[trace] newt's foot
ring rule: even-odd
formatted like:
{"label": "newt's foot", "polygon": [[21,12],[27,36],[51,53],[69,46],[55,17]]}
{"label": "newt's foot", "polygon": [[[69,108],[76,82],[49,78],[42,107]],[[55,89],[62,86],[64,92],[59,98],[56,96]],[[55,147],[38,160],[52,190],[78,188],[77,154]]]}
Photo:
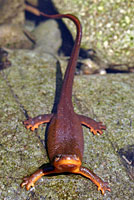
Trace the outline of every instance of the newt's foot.
{"label": "newt's foot", "polygon": [[104,196],[105,191],[109,191],[110,193],[111,190],[109,186],[108,187],[108,182],[103,182],[103,184],[98,186],[98,192],[100,189],[102,193]]}
{"label": "newt's foot", "polygon": [[27,129],[31,129],[33,132],[37,127],[38,129],[39,124],[36,124],[34,120],[32,119],[34,118],[29,118],[29,119],[24,121],[23,123]]}
{"label": "newt's foot", "polygon": [[23,181],[20,186],[23,187],[25,186],[27,191],[32,187],[34,187],[34,184],[30,177],[25,177],[23,180]]}
{"label": "newt's foot", "polygon": [[100,122],[96,122],[95,120],[93,125],[92,123],[92,128],[91,126],[90,130],[95,136],[97,133],[97,132],[101,135],[103,132],[103,130],[106,130],[106,126],[102,124],[104,123]]}

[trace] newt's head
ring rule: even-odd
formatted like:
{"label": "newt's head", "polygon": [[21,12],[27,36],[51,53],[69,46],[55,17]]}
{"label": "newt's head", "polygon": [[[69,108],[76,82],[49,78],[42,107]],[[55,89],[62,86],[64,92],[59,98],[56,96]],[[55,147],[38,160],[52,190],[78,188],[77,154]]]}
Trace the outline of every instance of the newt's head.
{"label": "newt's head", "polygon": [[57,155],[54,160],[53,162],[53,166],[60,172],[71,172],[73,173],[79,171],[80,165],[81,167],[81,162],[80,158],[75,155]]}

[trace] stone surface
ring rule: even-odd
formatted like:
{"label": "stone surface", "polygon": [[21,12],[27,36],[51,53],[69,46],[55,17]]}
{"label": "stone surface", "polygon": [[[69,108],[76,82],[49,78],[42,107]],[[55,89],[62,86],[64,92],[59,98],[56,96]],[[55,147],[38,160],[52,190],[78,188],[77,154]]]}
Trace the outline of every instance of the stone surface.
{"label": "stone surface", "polygon": [[133,182],[129,177],[117,151],[121,148],[134,143],[134,125],[133,121],[134,115],[134,74],[117,74],[101,76],[96,75],[88,76],[76,76],[73,89],[73,101],[76,112],[89,116],[99,121],[103,121],[107,125],[107,130],[101,135],[93,136],[87,128],[83,128],[85,144],[85,149],[83,159],[83,165],[92,169],[103,179],[109,182],[112,191],[107,193],[103,196],[94,184],[87,179],[78,175],[64,175],[44,177],[36,183],[35,188],[28,191],[19,187],[23,177],[31,174],[43,164],[49,162],[44,144],[45,125],[40,126],[37,131],[31,132],[25,129],[22,123],[26,118],[26,110],[31,117],[45,113],[50,113],[53,105],[55,91],[56,71],[56,61],[52,56],[47,59],[47,54],[42,55],[36,52],[28,50],[9,51],[9,59],[13,65],[9,68],[0,72],[0,127],[1,125],[0,134],[0,193],[1,199],[10,200],[22,200],[26,199],[33,200],[33,199],[40,200],[47,199],[60,200],[64,199],[72,200],[76,199],[83,200],[97,199],[102,200],[121,200],[125,198],[126,200],[133,199],[134,193],[133,186]]}

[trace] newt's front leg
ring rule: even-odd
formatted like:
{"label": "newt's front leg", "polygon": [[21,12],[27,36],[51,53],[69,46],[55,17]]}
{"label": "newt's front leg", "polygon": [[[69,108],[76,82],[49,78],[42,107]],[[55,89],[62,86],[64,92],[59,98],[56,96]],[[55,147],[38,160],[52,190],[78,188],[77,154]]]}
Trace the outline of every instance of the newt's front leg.
{"label": "newt's front leg", "polygon": [[23,187],[25,186],[26,188],[26,190],[28,190],[32,187],[34,187],[35,182],[41,178],[42,176],[47,175],[54,173],[55,173],[55,170],[53,166],[49,165],[49,166],[42,168],[38,170],[30,176],[28,177],[23,178],[23,181],[20,186]]}
{"label": "newt's front leg", "polygon": [[104,194],[106,190],[107,191],[111,191],[110,187],[109,187],[107,182],[105,182],[90,170],[89,169],[84,167],[80,167],[80,170],[76,173],[83,175],[83,176],[88,178],[98,186],[98,190],[101,190],[102,194]]}
{"label": "newt's front leg", "polygon": [[106,126],[102,124],[104,123],[100,122],[97,122],[94,120],[88,117],[82,115],[78,115],[80,120],[81,124],[86,126],[86,127],[90,128],[90,130],[95,136],[97,133],[97,131],[100,135],[104,132],[101,130],[106,130]]}
{"label": "newt's front leg", "polygon": [[40,115],[36,117],[32,118],[30,118],[27,120],[26,120],[23,122],[26,128],[29,129],[30,128],[33,132],[37,127],[38,129],[38,126],[44,123],[49,123],[53,115],[54,114],[43,114],[45,115]]}

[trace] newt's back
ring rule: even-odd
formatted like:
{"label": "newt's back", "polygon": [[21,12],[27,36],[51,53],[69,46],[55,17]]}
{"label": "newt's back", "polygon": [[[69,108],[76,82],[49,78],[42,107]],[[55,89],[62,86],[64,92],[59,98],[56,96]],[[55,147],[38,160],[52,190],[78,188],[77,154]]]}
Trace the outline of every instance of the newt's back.
{"label": "newt's back", "polygon": [[51,162],[57,155],[75,155],[81,159],[79,160],[82,160],[84,145],[82,127],[80,121],[77,114],[75,114],[73,110],[68,110],[66,106],[66,109],[62,112],[59,113],[59,112],[53,116],[50,122],[48,130],[47,146],[48,154]]}

